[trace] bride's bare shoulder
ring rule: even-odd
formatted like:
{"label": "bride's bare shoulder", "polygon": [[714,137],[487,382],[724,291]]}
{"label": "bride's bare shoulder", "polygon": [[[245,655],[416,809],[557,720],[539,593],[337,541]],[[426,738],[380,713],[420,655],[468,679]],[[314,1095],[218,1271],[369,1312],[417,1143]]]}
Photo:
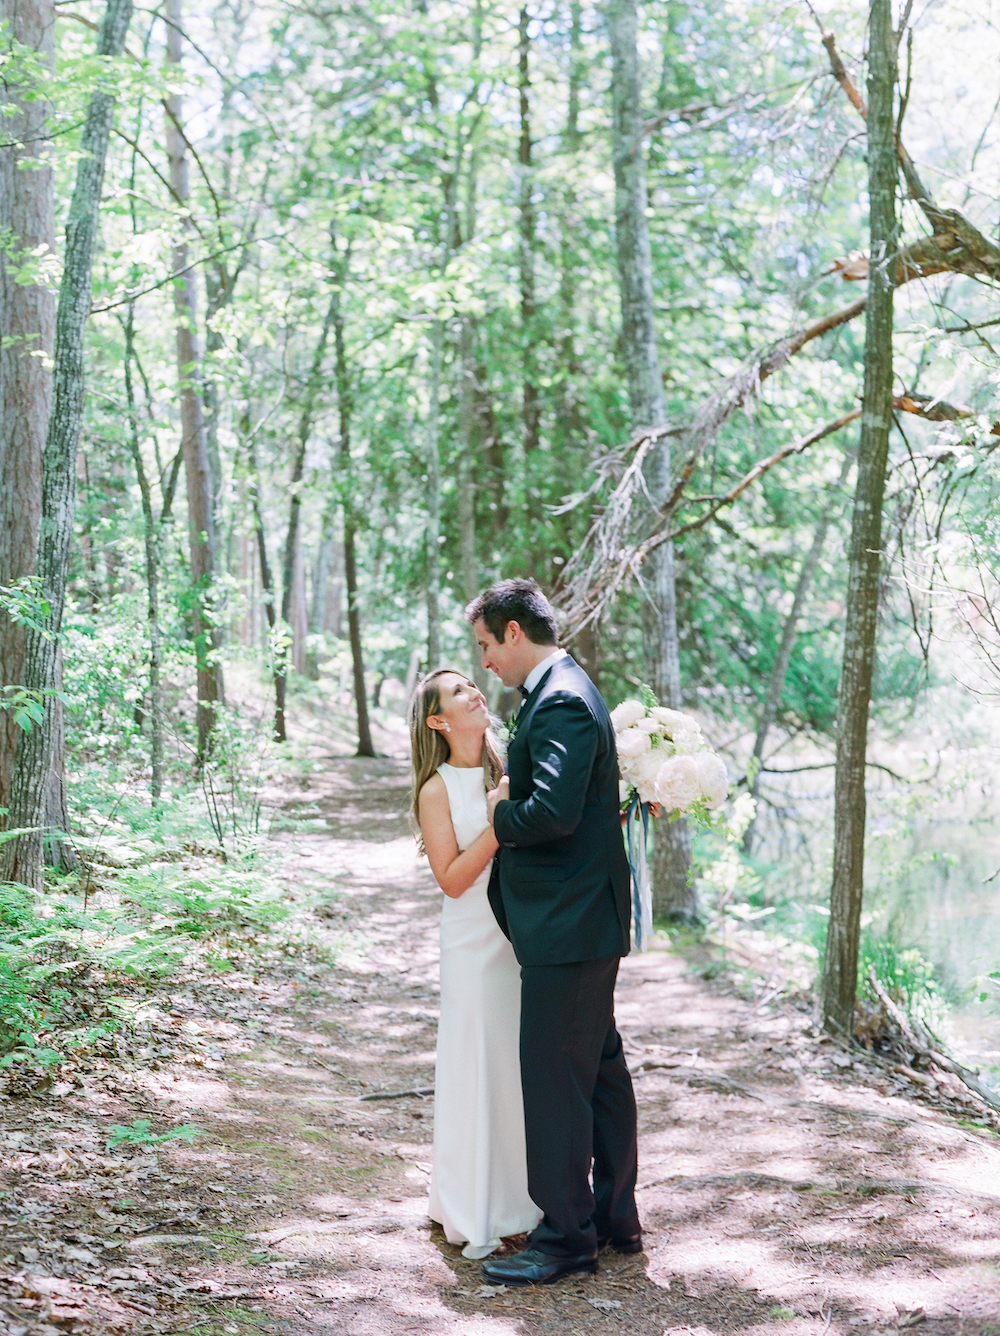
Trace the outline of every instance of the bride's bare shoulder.
{"label": "bride's bare shoulder", "polygon": [[443,779],[440,774],[434,773],[424,784],[418,796],[418,804],[421,812],[432,812],[448,805],[447,790]]}

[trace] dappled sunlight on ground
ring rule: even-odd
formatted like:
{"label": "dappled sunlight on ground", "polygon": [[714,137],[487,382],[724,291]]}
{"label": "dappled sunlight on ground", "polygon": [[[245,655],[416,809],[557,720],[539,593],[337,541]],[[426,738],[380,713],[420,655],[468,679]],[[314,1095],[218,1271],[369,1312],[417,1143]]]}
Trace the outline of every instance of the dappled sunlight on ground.
{"label": "dappled sunlight on ground", "polygon": [[[282,798],[273,829],[289,893],[319,903],[328,963],[292,958],[283,977],[235,974],[208,981],[184,1013],[205,1039],[197,1070],[180,1062],[136,1075],[136,1087],[160,1114],[195,1120],[207,1135],[194,1146],[164,1148],[162,1182],[148,1165],[130,1191],[136,1217],[116,1245],[125,1285],[171,1287],[175,1302],[210,1306],[205,1331],[337,1336],[525,1336],[630,1333],[640,1336],[855,1336],[920,1328],[930,1336],[989,1336],[1000,1331],[1000,1143],[986,1126],[900,1094],[878,1071],[834,1053],[795,1010],[742,1000],[699,976],[700,962],[658,948],[622,963],[617,1005],[641,1115],[639,1205],[646,1231],[646,1256],[602,1255],[599,1273],[524,1292],[484,1286],[479,1265],[464,1259],[426,1218],[433,1118],[433,1067],[437,1012],[437,931],[440,897],[405,828],[406,772],[399,761],[328,760]],[[117,1330],[184,1331],[144,1291],[147,1313]],[[122,1117],[118,1098],[94,1087],[78,1105],[79,1117]],[[98,1230],[121,1217],[100,1207]],[[308,811],[308,828],[296,828],[298,811]],[[102,1309],[112,1331],[113,1302]],[[73,1180],[57,1189],[69,1201]]]}

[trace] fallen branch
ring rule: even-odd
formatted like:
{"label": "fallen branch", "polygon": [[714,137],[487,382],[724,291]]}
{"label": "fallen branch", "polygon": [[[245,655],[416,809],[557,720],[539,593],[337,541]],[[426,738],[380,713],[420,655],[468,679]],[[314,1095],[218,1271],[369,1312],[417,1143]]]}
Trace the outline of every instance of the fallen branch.
{"label": "fallen branch", "polygon": [[391,1100],[407,1097],[426,1097],[434,1094],[434,1087],[425,1087],[393,1092],[376,1092],[357,1097],[361,1101]]}
{"label": "fallen branch", "polygon": [[977,1074],[958,1063],[953,1059],[924,1043],[918,1038],[907,1016],[893,1001],[878,979],[873,965],[869,972],[869,980],[874,991],[915,1052],[940,1069],[957,1077],[985,1103],[995,1110],[1000,1111],[1000,1097],[981,1082]]}

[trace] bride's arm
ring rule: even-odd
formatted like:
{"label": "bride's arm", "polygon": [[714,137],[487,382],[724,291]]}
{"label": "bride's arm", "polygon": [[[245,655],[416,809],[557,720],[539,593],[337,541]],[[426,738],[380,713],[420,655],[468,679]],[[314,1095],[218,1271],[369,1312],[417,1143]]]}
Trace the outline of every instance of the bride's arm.
{"label": "bride's arm", "polygon": [[450,898],[458,898],[471,886],[487,866],[499,846],[492,829],[489,825],[465,851],[459,851],[452,822],[447,792],[444,782],[439,775],[433,775],[420,791],[418,803],[419,820],[425,848],[432,871],[441,890]]}

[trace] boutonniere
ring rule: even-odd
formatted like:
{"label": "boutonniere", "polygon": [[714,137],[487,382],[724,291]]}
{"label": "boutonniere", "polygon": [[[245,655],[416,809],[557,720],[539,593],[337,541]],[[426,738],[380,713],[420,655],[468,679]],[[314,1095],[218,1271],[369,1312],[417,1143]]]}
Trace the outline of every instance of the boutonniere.
{"label": "boutonniere", "polygon": [[519,711],[515,711],[510,717],[506,725],[508,747],[512,743],[517,733],[519,718]]}

